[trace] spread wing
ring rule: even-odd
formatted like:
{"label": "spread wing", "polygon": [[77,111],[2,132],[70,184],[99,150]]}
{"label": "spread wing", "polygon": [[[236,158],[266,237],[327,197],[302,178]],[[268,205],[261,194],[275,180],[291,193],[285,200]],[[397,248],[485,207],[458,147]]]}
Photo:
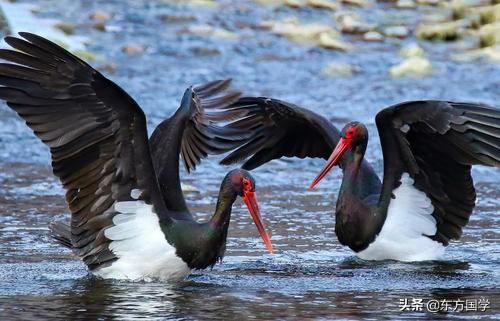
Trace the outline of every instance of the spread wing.
{"label": "spread wing", "polygon": [[238,100],[241,96],[241,92],[230,91],[226,93],[225,90],[229,87],[231,80],[227,79],[207,83],[193,88],[193,98],[188,107],[188,120],[186,124],[182,138],[181,151],[181,155],[187,171],[194,170],[201,160],[211,154],[221,154],[226,152],[232,150],[242,144],[243,140],[249,137],[249,134],[241,130],[230,128],[225,128],[215,125],[216,122],[225,121],[241,116],[239,111],[227,110],[227,107]]}
{"label": "spread wing", "polygon": [[228,90],[231,80],[227,79],[209,82],[193,88],[188,88],[185,92],[179,108],[173,116],[160,123],[155,129],[150,139],[151,150],[155,169],[163,196],[168,208],[176,212],[175,217],[181,219],[193,219],[187,208],[180,184],[179,167],[179,154],[181,155],[187,172],[194,170],[201,160],[211,154],[220,154],[240,146],[252,133],[239,129],[219,127],[218,122],[226,122],[231,119],[239,117],[242,112],[226,109],[230,104],[235,102],[241,96],[240,92]]}
{"label": "spread wing", "polygon": [[242,117],[226,126],[230,128],[247,130],[253,133],[252,137],[246,141],[246,143],[223,159],[221,164],[231,164],[239,161],[246,160],[242,168],[251,170],[271,160],[283,157],[315,157],[328,158],[340,137],[339,131],[333,126],[329,120],[311,111],[283,101],[262,97],[243,97],[231,106],[231,110],[235,112],[242,112]]}
{"label": "spread wing", "polygon": [[[436,221],[436,234],[431,237],[447,246],[449,239],[458,239],[462,233],[462,229],[468,222],[475,204],[476,195],[470,171],[472,165],[500,166],[500,110],[483,105],[437,101],[414,101],[388,107],[377,114],[376,121],[381,140],[384,158],[384,177],[382,193],[390,198],[393,190],[398,187],[403,173],[407,173],[414,181],[414,187],[424,193],[433,204],[432,215]],[[390,199],[381,199],[379,203],[388,207]]]}
{"label": "spread wing", "polygon": [[127,234],[116,232],[117,214],[121,212],[120,222],[126,221],[126,211],[120,211],[116,208],[132,208],[126,204],[144,204],[152,209],[152,213],[156,215],[155,223],[159,228],[158,219],[167,225],[171,221],[159,190],[150,155],[147,136],[145,116],[137,103],[119,87],[84,62],[50,41],[31,33],[19,33],[24,38],[6,37],[6,42],[16,50],[0,49],[0,57],[10,62],[0,64],[0,97],[25,120],[27,124],[50,149],[53,171],[62,183],[66,191],[66,200],[72,213],[71,222],[70,244],[76,254],[80,256],[89,267],[93,269],[116,260],[118,254],[110,249],[110,244],[115,237],[128,238]]}

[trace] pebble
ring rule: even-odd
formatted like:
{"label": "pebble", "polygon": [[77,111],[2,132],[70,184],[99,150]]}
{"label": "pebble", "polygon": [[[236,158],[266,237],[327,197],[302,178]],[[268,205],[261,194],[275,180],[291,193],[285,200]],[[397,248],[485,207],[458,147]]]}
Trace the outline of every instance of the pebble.
{"label": "pebble", "polygon": [[407,27],[403,26],[392,26],[385,28],[383,32],[385,36],[393,38],[405,38],[409,35],[409,31]]}
{"label": "pebble", "polygon": [[54,25],[54,27],[55,27],[63,32],[68,35],[72,35],[74,33],[75,29],[75,25],[70,23],[64,22],[59,22]]}
{"label": "pebble", "polygon": [[403,76],[416,77],[426,75],[432,71],[432,65],[428,59],[421,57],[411,57],[396,65],[390,68],[389,72],[392,77],[405,77]]}
{"label": "pebble", "polygon": [[197,193],[201,192],[194,186],[189,184],[183,183],[181,183],[181,189],[183,192],[187,192]]}
{"label": "pebble", "polygon": [[371,3],[366,0],[343,0],[341,1],[343,4],[359,6],[364,7],[368,6]]}
{"label": "pebble", "polygon": [[396,4],[396,7],[403,9],[412,9],[416,8],[416,3],[412,0],[398,0]]}
{"label": "pebble", "polygon": [[417,0],[417,3],[423,5],[437,6],[440,2],[440,0]]}
{"label": "pebble", "polygon": [[93,28],[100,31],[104,31],[106,30],[106,26],[104,22],[98,22],[93,25]]}
{"label": "pebble", "polygon": [[453,40],[458,39],[462,31],[458,21],[452,21],[450,22],[437,23],[429,24],[422,24],[418,26],[416,32],[416,36],[421,39],[432,40]]}
{"label": "pebble", "polygon": [[329,33],[323,32],[325,33],[321,33],[319,38],[318,45],[323,48],[336,50],[347,51],[351,49],[352,45],[339,39],[335,38]]}
{"label": "pebble", "polygon": [[373,42],[380,42],[384,40],[384,36],[380,33],[376,31],[371,31],[369,32],[368,32],[363,35],[363,39],[366,41]]}
{"label": "pebble", "polygon": [[355,72],[355,70],[353,66],[348,63],[340,62],[334,62],[327,65],[322,69],[321,74],[325,76],[330,76],[341,77],[352,76]]}
{"label": "pebble", "polygon": [[480,40],[480,46],[483,47],[493,46],[499,44],[500,44],[500,20],[499,22],[488,24],[481,27],[478,32]]}
{"label": "pebble", "polygon": [[130,43],[123,47],[121,51],[129,55],[134,55],[142,53],[145,51],[146,47],[144,44],[140,43]]}
{"label": "pebble", "polygon": [[103,63],[98,69],[102,71],[104,71],[108,73],[114,73],[116,70],[117,69],[117,65],[115,63],[109,62],[105,62],[107,63]]}
{"label": "pebble", "polygon": [[198,19],[194,16],[190,15],[185,15],[165,14],[161,14],[157,17],[159,17],[159,19],[165,22],[173,23],[186,22],[192,22],[197,20]]}
{"label": "pebble", "polygon": [[336,23],[339,30],[344,33],[359,34],[365,33],[372,30],[376,27],[374,25],[362,22],[360,16],[352,12],[346,12],[344,13],[340,13],[335,16]]}
{"label": "pebble", "polygon": [[95,12],[90,15],[90,19],[96,22],[103,22],[108,20],[111,19],[112,16],[110,12],[103,10],[96,10]]}
{"label": "pebble", "polygon": [[305,3],[303,1],[299,0],[285,0],[284,4],[292,8],[301,8],[305,6]]}
{"label": "pebble", "polygon": [[410,57],[416,57],[423,56],[425,53],[424,49],[421,47],[416,43],[412,43],[408,45],[402,48],[401,48],[399,52],[401,56],[409,58]]}
{"label": "pebble", "polygon": [[322,9],[335,10],[338,8],[337,2],[336,4],[335,2],[328,0],[308,0],[307,3],[308,6]]}

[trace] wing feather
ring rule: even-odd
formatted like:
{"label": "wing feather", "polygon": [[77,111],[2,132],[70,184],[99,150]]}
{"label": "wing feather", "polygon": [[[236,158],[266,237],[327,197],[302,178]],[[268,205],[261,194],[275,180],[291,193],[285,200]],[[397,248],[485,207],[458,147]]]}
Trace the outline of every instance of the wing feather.
{"label": "wing feather", "polygon": [[226,126],[226,128],[242,129],[252,133],[251,137],[240,147],[224,158],[220,163],[225,164],[230,164],[241,161],[246,160],[242,167],[249,170],[253,169],[273,159],[284,157],[319,157],[327,159],[341,136],[339,132],[329,120],[311,111],[280,100],[262,97],[243,97],[230,106],[231,110],[242,112],[242,116]]}
{"label": "wing feather", "polygon": [[[399,185],[398,178],[406,171],[415,181],[415,187],[423,192],[430,198],[434,208],[433,215],[437,222],[437,233],[431,237],[447,246],[450,239],[458,239],[462,234],[462,229],[467,223],[475,205],[476,194],[470,172],[472,165],[480,165],[500,167],[500,110],[485,105],[439,101],[412,101],[388,107],[377,114],[376,121],[381,140],[384,157],[384,181],[379,205],[389,206],[391,191]],[[402,126],[408,126],[409,130],[402,131]]]}
{"label": "wing feather", "polygon": [[[132,189],[141,190],[142,201],[152,205],[160,220],[166,224],[171,221],[160,194],[150,155],[147,137],[145,116],[137,103],[120,88],[84,62],[50,41],[31,33],[20,33],[21,38],[7,37],[6,42],[16,50],[0,49],[0,58],[9,62],[0,64],[0,97],[25,120],[27,124],[50,149],[54,174],[58,176],[66,191],[66,200],[72,215],[70,225],[54,224],[54,231],[61,231],[59,235],[92,270],[115,261],[117,257],[109,248],[110,240],[103,232],[113,226],[113,217],[118,214],[114,206],[119,202],[130,201]],[[68,233],[62,231],[66,228],[71,229]]]}

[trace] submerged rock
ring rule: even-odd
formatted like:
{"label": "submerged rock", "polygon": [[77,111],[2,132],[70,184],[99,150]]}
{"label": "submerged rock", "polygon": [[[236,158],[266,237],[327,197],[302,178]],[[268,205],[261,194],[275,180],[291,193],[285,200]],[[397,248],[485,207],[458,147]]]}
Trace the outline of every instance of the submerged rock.
{"label": "submerged rock", "polygon": [[285,0],[284,3],[286,5],[293,8],[300,8],[305,6],[305,5],[304,1],[300,0]]}
{"label": "submerged rock", "polygon": [[469,62],[483,58],[484,58],[488,61],[495,63],[500,63],[500,45],[490,47],[472,50],[460,53],[456,53],[449,56],[451,59],[458,62]]}
{"label": "submerged rock", "polygon": [[330,0],[307,0],[306,4],[311,7],[314,7],[322,9],[336,10],[338,7],[337,3],[334,2]]}
{"label": "submerged rock", "polygon": [[402,48],[401,48],[399,52],[401,56],[409,58],[410,57],[419,57],[424,55],[425,53],[424,49],[421,47],[416,43],[412,43],[408,45]]}
{"label": "submerged rock", "polygon": [[201,36],[210,37],[215,37],[223,39],[235,39],[239,38],[237,34],[231,31],[224,29],[220,28],[216,28],[209,25],[195,25],[187,28],[184,30],[187,32]]}
{"label": "submerged rock", "polygon": [[359,6],[365,7],[370,5],[371,3],[370,1],[366,0],[341,0],[342,3],[345,4]]}
{"label": "submerged rock", "polygon": [[493,46],[499,44],[500,44],[500,22],[496,22],[494,23],[488,24],[481,27],[478,32],[480,41],[480,46],[483,47]]}
{"label": "submerged rock", "polygon": [[212,0],[191,0],[187,2],[189,3],[189,4],[198,6],[213,7],[217,7],[218,5],[218,3]]}
{"label": "submerged rock", "polygon": [[73,34],[75,29],[75,25],[70,23],[64,22],[59,22],[54,25],[54,27],[55,27],[63,32],[68,35],[72,35]]}
{"label": "submerged rock", "polygon": [[106,26],[104,22],[98,22],[93,25],[93,28],[100,31],[104,31],[106,30]]}
{"label": "submerged rock", "polygon": [[416,8],[416,3],[412,0],[398,0],[396,4],[396,7],[403,9],[411,9]]}
{"label": "submerged rock", "polygon": [[198,189],[194,186],[189,184],[183,183],[181,183],[181,189],[183,192],[190,193],[200,193],[199,189]]}
{"label": "submerged rock", "polygon": [[103,10],[96,10],[95,12],[90,15],[90,19],[94,21],[95,22],[104,22],[110,19],[111,19],[112,15],[110,12]]}
{"label": "submerged rock", "polygon": [[338,6],[337,3],[334,2],[330,0],[284,0],[283,4],[293,8],[300,8],[308,6],[308,7],[312,7],[321,9],[336,10]]}
{"label": "submerged rock", "polygon": [[417,0],[417,3],[421,5],[425,5],[436,6],[440,3],[440,0]]}
{"label": "submerged rock", "polygon": [[332,77],[343,77],[352,76],[356,71],[354,67],[348,63],[340,62],[334,62],[327,65],[321,70],[321,74],[324,76]]}
{"label": "submerged rock", "polygon": [[324,32],[320,34],[319,41],[318,43],[320,47],[330,49],[336,50],[347,51],[351,49],[352,45],[337,38],[335,38],[329,33]]}
{"label": "submerged rock", "polygon": [[417,27],[416,34],[418,38],[428,40],[444,40],[449,41],[458,39],[461,35],[463,31],[462,24],[464,23],[461,21],[453,21],[449,22],[430,24],[422,24]]}
{"label": "submerged rock", "polygon": [[338,38],[338,33],[331,26],[320,24],[300,24],[298,19],[294,18],[283,21],[265,21],[261,23],[261,27],[270,29],[274,33],[285,37],[289,40],[301,44],[308,44],[330,49],[343,50],[347,50],[351,48],[351,45]]}
{"label": "submerged rock", "polygon": [[429,60],[425,58],[421,57],[410,57],[399,64],[394,66],[390,68],[389,72],[392,77],[401,77],[406,76],[413,77],[426,75],[432,71],[432,66]]}
{"label": "submerged rock", "polygon": [[216,55],[220,54],[220,53],[219,49],[215,48],[205,47],[196,46],[189,49],[194,53],[194,54],[207,56],[212,55]]}
{"label": "submerged rock", "polygon": [[161,14],[157,17],[161,20],[165,22],[172,23],[191,22],[196,21],[197,19],[195,16],[191,15],[186,15],[166,14]]}
{"label": "submerged rock", "polygon": [[263,23],[262,25],[271,29],[271,32],[285,37],[292,41],[299,43],[316,42],[318,41],[320,34],[324,33],[335,32],[332,27],[327,25],[317,24],[307,24],[301,25],[296,19],[282,22],[278,22],[268,21]]}
{"label": "submerged rock", "polygon": [[393,38],[405,38],[409,35],[409,31],[407,27],[403,26],[391,26],[384,29],[383,32],[385,36]]}
{"label": "submerged rock", "polygon": [[122,48],[122,52],[123,52],[129,55],[134,55],[142,53],[146,50],[146,46],[144,44],[140,43],[130,43],[128,44]]}
{"label": "submerged rock", "polygon": [[255,0],[253,1],[261,5],[283,5],[285,1],[283,0]]}
{"label": "submerged rock", "polygon": [[117,67],[118,66],[114,63],[110,62],[106,62],[102,64],[97,68],[101,71],[103,71],[109,73],[113,73],[116,71]]}
{"label": "submerged rock", "polygon": [[358,14],[351,12],[343,12],[335,15],[334,19],[335,19],[338,28],[341,32],[355,34],[360,34],[365,33],[374,29],[376,25],[369,24],[362,21]]}
{"label": "submerged rock", "polygon": [[366,41],[373,42],[380,42],[384,40],[384,36],[380,33],[376,31],[371,31],[369,32],[368,32],[363,35],[363,39]]}
{"label": "submerged rock", "polygon": [[498,22],[500,21],[500,3],[495,5],[490,6],[486,6],[477,8],[472,11],[473,13],[477,13],[479,16],[481,25],[482,24],[487,24],[491,23]]}

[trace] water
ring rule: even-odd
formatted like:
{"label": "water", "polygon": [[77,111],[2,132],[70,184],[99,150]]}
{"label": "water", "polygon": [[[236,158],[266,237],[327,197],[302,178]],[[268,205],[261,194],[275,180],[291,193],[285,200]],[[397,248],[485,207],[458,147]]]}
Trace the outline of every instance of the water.
{"label": "water", "polygon": [[[127,282],[102,280],[91,277],[82,263],[48,238],[47,221],[68,217],[63,191],[51,174],[48,152],[7,107],[0,106],[0,319],[45,319],[57,317],[64,319],[256,319],[346,319],[350,320],[435,319],[500,319],[500,277],[499,169],[476,168],[474,174],[478,196],[477,206],[461,240],[452,242],[443,261],[418,263],[366,262],[356,259],[352,252],[339,244],[334,233],[333,210],[341,175],[336,169],[312,192],[306,188],[324,162],[316,159],[286,159],[273,162],[255,171],[258,199],[275,247],[275,254],[268,255],[241,201],[235,203],[224,261],[212,270],[196,271],[184,282],[172,285],[161,282]],[[259,21],[297,15],[306,21],[328,21],[330,14],[320,10],[261,7],[249,1],[234,3],[225,0],[224,10],[170,4],[166,2],[126,1],[75,2],[71,1],[39,1],[43,16],[76,22],[77,32],[93,39],[91,50],[117,65],[116,71],[108,75],[135,98],[147,114],[150,129],[174,111],[185,87],[190,84],[223,77],[234,77],[235,86],[248,94],[267,95],[288,100],[325,114],[340,128],[346,120],[356,119],[367,123],[371,136],[367,156],[378,172],[382,172],[382,158],[373,116],[384,106],[405,100],[427,98],[474,101],[497,105],[500,98],[500,66],[481,62],[457,64],[447,60],[452,44],[422,43],[435,67],[433,75],[420,79],[389,79],[387,69],[402,59],[397,54],[398,47],[413,40],[388,40],[384,43],[366,44],[352,37],[356,50],[348,54],[298,46],[256,27]],[[188,203],[200,220],[207,219],[213,211],[220,181],[229,168],[219,168],[216,156],[204,162],[194,174],[183,176],[185,182],[198,188],[200,193],[187,193]],[[400,311],[400,300],[405,298],[442,299],[488,299],[491,307],[485,312],[476,312],[440,314]],[[239,40],[199,37],[182,31],[188,25],[207,23],[234,30],[241,36]],[[399,11],[386,3],[370,9],[355,9],[364,14],[371,9],[369,19],[406,19],[412,28],[422,11]],[[319,72],[326,63],[341,60],[355,64],[361,72],[351,78],[323,78]],[[99,32],[89,27],[88,14],[99,7],[117,13],[110,23],[116,32]],[[121,52],[122,46],[132,41],[142,42],[149,47],[144,54],[129,57]],[[166,23],[157,18],[162,13],[193,15],[198,22]],[[205,55],[195,48],[217,49],[219,54]]]}

